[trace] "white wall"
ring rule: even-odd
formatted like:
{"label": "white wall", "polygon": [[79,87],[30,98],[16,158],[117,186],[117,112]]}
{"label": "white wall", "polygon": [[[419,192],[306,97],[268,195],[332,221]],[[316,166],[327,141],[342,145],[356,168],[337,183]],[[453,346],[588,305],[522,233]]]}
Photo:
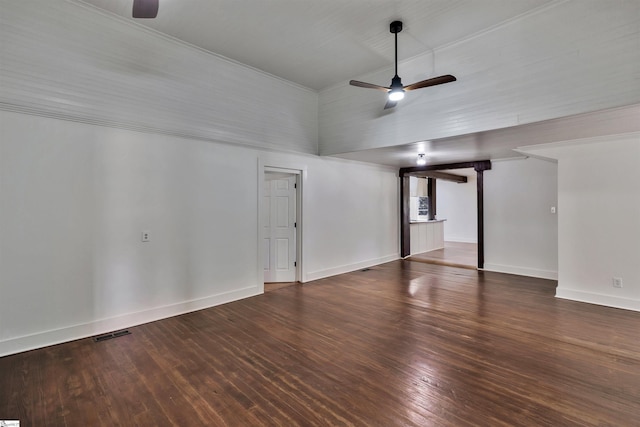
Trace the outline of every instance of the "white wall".
{"label": "white wall", "polygon": [[[477,243],[477,187],[476,174],[474,170],[468,177],[467,183],[456,183],[440,179],[436,181],[436,191],[437,203],[436,210],[438,219],[446,219],[444,226],[444,240],[454,242]],[[452,173],[456,174],[455,169]]]}
{"label": "white wall", "polygon": [[[258,230],[261,164],[303,170],[302,280],[311,280],[398,258],[398,191],[396,171],[342,160],[317,158],[318,97],[315,92],[172,39],[130,22],[67,0],[3,2],[0,26],[2,72],[0,78],[0,351],[3,355],[125,327],[253,295],[262,291],[262,269]],[[151,242],[141,243],[141,231],[151,232]]]}
{"label": "white wall", "polygon": [[[564,142],[535,147],[525,147],[525,152],[558,160],[559,272],[558,297],[640,311],[640,168],[640,133],[629,134]],[[613,288],[612,283],[613,276],[623,278],[623,288]]]}
{"label": "white wall", "polygon": [[309,229],[305,228],[304,244],[308,254],[305,258],[308,281],[324,277],[374,265],[399,258],[399,188],[396,169],[384,169],[371,165],[336,161],[328,158],[317,157],[310,165],[308,183],[305,188],[305,222],[313,224]]}
{"label": "white wall", "polygon": [[550,161],[529,158],[523,159],[492,162],[492,169],[484,172],[484,202],[485,266],[486,270],[553,279],[557,279],[558,267],[558,216],[551,213],[550,208],[557,205],[557,165]]}
{"label": "white wall", "polygon": [[[459,81],[409,93],[397,107],[391,110],[383,110],[384,96],[381,92],[349,86],[347,81],[321,92],[319,112],[320,154],[348,153],[362,149],[398,145],[508,127],[640,102],[640,87],[636,78],[640,72],[640,52],[638,48],[640,1],[617,1],[577,0],[553,2],[543,13],[530,13],[463,40],[399,63],[399,73],[405,84],[444,74],[454,74]],[[392,68],[351,78],[387,86],[393,74]],[[403,32],[398,41],[402,47]]]}
{"label": "white wall", "polygon": [[[0,113],[0,355],[7,354],[121,328],[253,295],[261,291],[262,279],[258,248],[258,162],[306,170],[303,192],[303,279],[309,280],[398,258],[398,192],[396,171],[358,163],[306,155],[283,154],[171,136],[138,132],[10,112]],[[142,243],[140,234],[144,229],[151,232],[151,242]]]}

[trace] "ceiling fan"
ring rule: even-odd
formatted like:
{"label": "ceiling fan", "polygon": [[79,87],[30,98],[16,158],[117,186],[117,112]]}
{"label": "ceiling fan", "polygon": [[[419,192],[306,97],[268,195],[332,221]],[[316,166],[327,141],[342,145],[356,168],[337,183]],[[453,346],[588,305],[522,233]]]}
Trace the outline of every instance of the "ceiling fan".
{"label": "ceiling fan", "polygon": [[133,18],[156,18],[158,12],[159,6],[159,0],[133,0],[133,7],[132,14]]}
{"label": "ceiling fan", "polygon": [[398,75],[397,34],[402,31],[402,21],[393,21],[390,25],[390,32],[395,34],[395,74],[389,87],[353,80],[349,81],[349,85],[380,90],[388,93],[388,100],[385,105],[384,109],[392,108],[396,106],[398,101],[404,98],[405,92],[413,90],[437,85],[452,82],[458,80],[452,75],[445,75],[424,80],[405,86],[402,85],[401,79]]}

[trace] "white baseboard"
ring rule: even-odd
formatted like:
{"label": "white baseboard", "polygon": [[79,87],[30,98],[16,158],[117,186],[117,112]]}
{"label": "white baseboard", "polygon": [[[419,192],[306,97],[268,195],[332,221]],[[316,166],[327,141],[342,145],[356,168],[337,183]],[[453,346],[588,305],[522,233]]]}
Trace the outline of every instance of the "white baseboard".
{"label": "white baseboard", "polygon": [[558,287],[556,290],[556,298],[564,299],[588,303],[610,307],[636,311],[640,312],[640,300],[631,299],[608,295],[599,294],[570,289],[566,289]]}
{"label": "white baseboard", "polygon": [[81,324],[65,327],[0,341],[0,357],[70,341],[89,337],[135,326],[146,323],[195,311],[238,300],[260,294],[258,287],[254,286],[233,291],[155,308],[110,318],[97,320]]}
{"label": "white baseboard", "polygon": [[558,280],[558,272],[524,267],[514,266],[495,264],[485,263],[483,270],[489,271],[512,274],[530,277],[540,278],[552,280]]}
{"label": "white baseboard", "polygon": [[307,282],[350,272],[388,262],[400,259],[400,254],[394,254],[383,257],[360,262],[323,270],[307,273],[303,282]]}

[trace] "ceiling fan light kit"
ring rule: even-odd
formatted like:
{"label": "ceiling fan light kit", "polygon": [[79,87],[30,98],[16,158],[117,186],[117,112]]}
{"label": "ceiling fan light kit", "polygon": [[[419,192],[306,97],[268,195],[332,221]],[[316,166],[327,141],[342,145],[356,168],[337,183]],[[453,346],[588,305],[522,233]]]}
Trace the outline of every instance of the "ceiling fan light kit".
{"label": "ceiling fan light kit", "polygon": [[389,93],[388,97],[389,101],[398,101],[403,99],[404,97],[404,90],[400,89],[401,90],[396,89],[392,89]]}
{"label": "ceiling fan light kit", "polygon": [[401,80],[396,74],[392,79],[392,81],[388,95],[388,99],[391,101],[398,101],[404,98],[404,94],[405,92],[402,85]]}
{"label": "ceiling fan light kit", "polygon": [[392,108],[396,106],[398,101],[404,98],[405,92],[413,90],[437,85],[457,81],[453,75],[445,75],[421,81],[405,86],[402,85],[401,79],[398,75],[398,61],[397,34],[402,31],[403,25],[401,21],[393,21],[390,25],[390,31],[395,37],[395,74],[391,81],[391,85],[387,87],[369,83],[353,80],[348,83],[353,86],[374,89],[383,91],[388,94],[388,100],[385,105],[384,109]]}

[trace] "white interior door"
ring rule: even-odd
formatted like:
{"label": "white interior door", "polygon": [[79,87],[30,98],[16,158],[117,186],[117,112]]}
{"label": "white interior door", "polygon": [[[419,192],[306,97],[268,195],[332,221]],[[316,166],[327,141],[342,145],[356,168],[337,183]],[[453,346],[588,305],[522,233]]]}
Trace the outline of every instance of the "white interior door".
{"label": "white interior door", "polygon": [[264,258],[264,282],[291,282],[296,281],[296,175],[265,172],[263,210],[264,240],[263,244]]}

